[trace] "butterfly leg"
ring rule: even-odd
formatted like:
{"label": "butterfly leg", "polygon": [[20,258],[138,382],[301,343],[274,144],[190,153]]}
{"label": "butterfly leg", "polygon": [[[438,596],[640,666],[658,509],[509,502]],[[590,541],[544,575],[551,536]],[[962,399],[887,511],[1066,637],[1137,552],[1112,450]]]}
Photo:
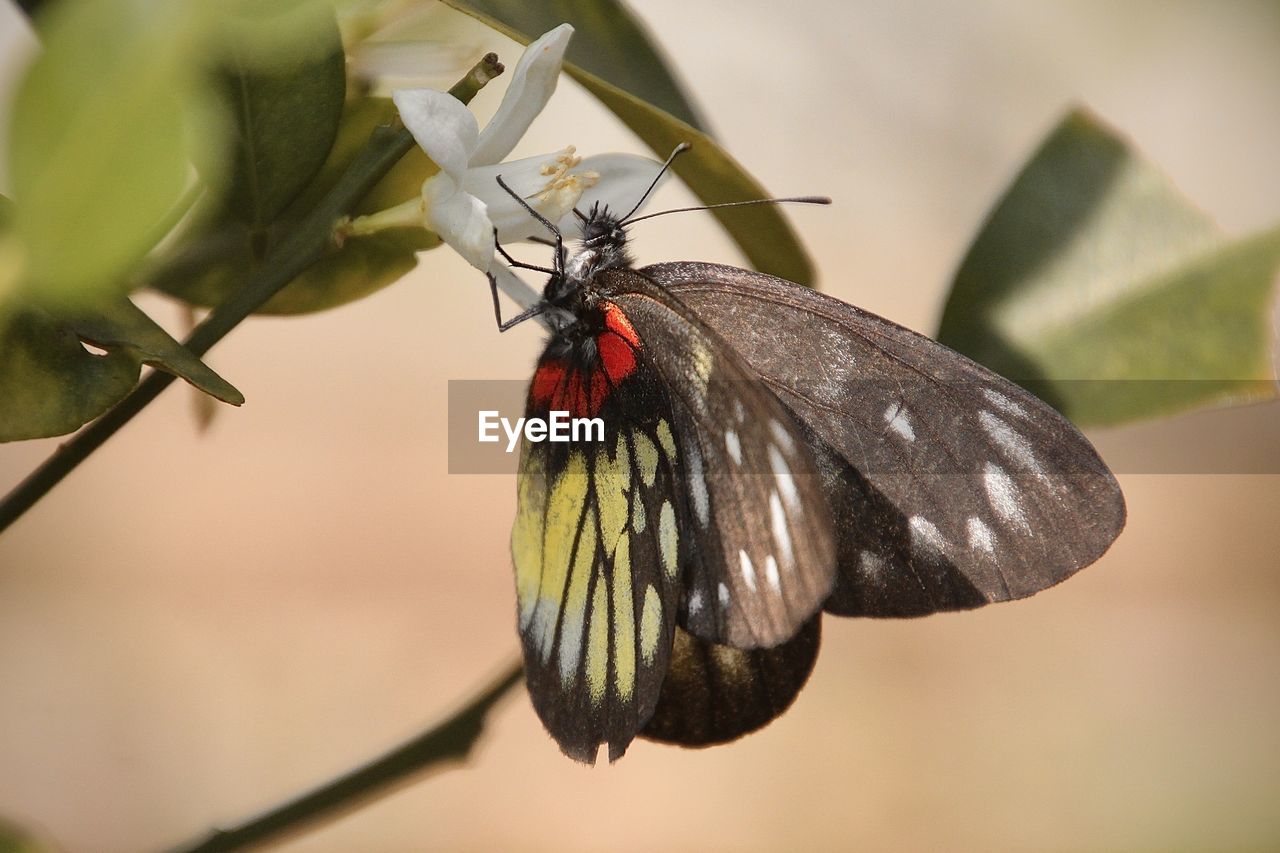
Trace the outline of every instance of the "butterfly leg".
{"label": "butterfly leg", "polygon": [[500,187],[509,195],[535,219],[550,231],[555,237],[555,255],[556,273],[563,274],[564,256],[563,235],[557,226],[530,205],[507,185],[500,175],[495,178]]}
{"label": "butterfly leg", "polygon": [[524,321],[540,315],[546,310],[546,305],[542,300],[506,321],[502,320],[498,288],[496,278],[492,273],[486,273],[490,286],[496,320],[499,332],[504,332]]}
{"label": "butterfly leg", "polygon": [[495,247],[497,251],[508,264],[510,266],[514,268],[526,269],[550,275],[554,275],[558,274],[558,270],[525,263],[514,258],[496,241],[496,228],[495,231]]}

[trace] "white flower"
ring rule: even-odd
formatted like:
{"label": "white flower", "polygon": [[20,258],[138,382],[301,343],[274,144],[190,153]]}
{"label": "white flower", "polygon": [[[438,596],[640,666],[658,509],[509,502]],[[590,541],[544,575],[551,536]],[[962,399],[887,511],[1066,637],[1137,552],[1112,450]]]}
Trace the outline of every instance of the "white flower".
{"label": "white flower", "polygon": [[470,110],[450,94],[430,89],[401,89],[391,93],[404,124],[440,171],[424,182],[420,199],[352,223],[348,233],[365,233],[395,224],[422,224],[436,232],[442,240],[483,273],[497,272],[509,293],[506,267],[494,267],[495,235],[503,244],[549,234],[496,182],[499,176],[517,195],[571,237],[579,233],[572,209],[597,202],[625,211],[638,202],[662,165],[651,159],[627,154],[606,154],[580,159],[572,146],[543,155],[503,162],[551,97],[559,78],[563,56],[574,29],[565,23],[531,43],[518,62],[498,111],[482,132]]}

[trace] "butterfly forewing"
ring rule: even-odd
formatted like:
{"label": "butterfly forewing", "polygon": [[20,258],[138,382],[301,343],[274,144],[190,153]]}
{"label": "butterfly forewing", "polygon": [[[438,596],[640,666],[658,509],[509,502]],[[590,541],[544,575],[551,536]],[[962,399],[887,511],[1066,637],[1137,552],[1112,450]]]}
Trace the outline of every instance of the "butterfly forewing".
{"label": "butterfly forewing", "polygon": [[1126,512],[1118,485],[1086,439],[1062,416],[1029,393],[938,343],[866,312],[787,281],[736,268],[700,263],[661,264],[642,270],[731,345],[804,425],[805,434],[837,522],[839,579],[826,609],[845,615],[908,616],[1023,597],[1062,580],[1099,558],[1122,529]]}
{"label": "butterfly forewing", "polygon": [[519,477],[517,517],[512,538],[517,586],[518,623],[523,643],[528,687],[539,716],[567,756],[592,764],[601,743],[608,743],[610,760],[617,760],[654,711],[668,663],[678,602],[679,516],[679,463],[670,438],[671,424],[662,391],[643,363],[637,360],[626,376],[611,377],[606,370],[575,371],[573,365],[544,355],[531,391],[528,415],[545,415],[549,405],[598,416],[606,423],[604,442],[523,443]]}
{"label": "butterfly forewing", "polygon": [[835,542],[828,505],[801,432],[788,410],[748,370],[724,341],[645,278],[631,270],[611,270],[599,275],[601,288],[629,317],[668,393],[684,475],[685,513],[681,530],[684,590],[680,624],[698,637],[743,649],[772,647],[787,640],[822,606],[834,583]]}

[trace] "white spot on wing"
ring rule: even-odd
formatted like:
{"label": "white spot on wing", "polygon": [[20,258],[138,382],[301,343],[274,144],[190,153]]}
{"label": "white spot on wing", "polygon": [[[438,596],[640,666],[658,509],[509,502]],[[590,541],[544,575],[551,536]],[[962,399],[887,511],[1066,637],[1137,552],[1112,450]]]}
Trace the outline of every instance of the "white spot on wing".
{"label": "white spot on wing", "polygon": [[744,422],[746,415],[744,407],[741,401],[735,398],[734,403],[734,415],[738,422]]}
{"label": "white spot on wing", "polygon": [[775,592],[781,593],[779,567],[777,561],[771,553],[767,558],[766,563],[766,578],[769,585],[773,588]]}
{"label": "white spot on wing", "polygon": [[795,453],[795,446],[791,435],[785,427],[775,420],[770,420],[769,426],[774,438],[775,442],[783,448],[788,454]]}
{"label": "white spot on wing", "polygon": [[789,566],[794,563],[793,548],[786,517],[777,491],[772,491],[769,500],[772,534],[778,547],[784,563]]}
{"label": "white spot on wing", "polygon": [[581,647],[585,613],[584,609],[571,613],[566,614],[561,636],[559,650],[559,671],[562,683],[567,685],[572,683],[581,655]]}
{"label": "white spot on wing", "polygon": [[718,586],[718,596],[721,607],[727,607],[730,602],[730,594],[726,585],[722,581]]}
{"label": "white spot on wing", "polygon": [[859,556],[859,568],[864,577],[874,580],[879,578],[885,567],[885,563],[883,559],[870,551],[862,550]]}
{"label": "white spot on wing", "polygon": [[993,509],[1001,518],[1030,532],[1030,526],[1019,502],[1017,488],[1010,476],[1001,468],[993,463],[986,463],[983,480],[989,503]]}
{"label": "white spot on wing", "polygon": [[546,663],[550,657],[550,653],[554,640],[554,628],[557,617],[556,609],[544,600],[539,602],[534,611],[531,623],[531,639],[541,652],[542,661]]}
{"label": "white spot on wing", "polygon": [[884,420],[889,429],[908,442],[914,442],[916,436],[905,407],[900,403],[893,403],[884,411]]}
{"label": "white spot on wing", "polygon": [[994,535],[990,528],[980,519],[976,517],[970,517],[967,522],[968,542],[971,549],[985,551],[992,554],[995,548]]}
{"label": "white spot on wing", "polygon": [[727,449],[735,464],[741,465],[742,459],[740,440],[737,434],[734,430],[730,429],[725,432],[725,444]]}
{"label": "white spot on wing", "polygon": [[1021,405],[1000,392],[992,388],[983,388],[982,393],[994,406],[1007,414],[1028,418],[1030,417],[1030,413]]}
{"label": "white spot on wing", "polygon": [[795,511],[799,505],[798,491],[791,471],[784,457],[777,447],[771,444],[768,449],[769,461],[777,482],[777,487],[788,507]]}
{"label": "white spot on wing", "polygon": [[1042,480],[1049,479],[1046,472],[1036,457],[1030,442],[1007,423],[990,412],[983,411],[978,414],[980,425],[1007,456],[1033,473]]}
{"label": "white spot on wing", "polygon": [[921,516],[912,516],[909,521],[913,551],[919,552],[927,552],[940,553],[944,552],[947,544],[944,538],[936,526]]}
{"label": "white spot on wing", "polygon": [[755,592],[757,587],[754,566],[749,556],[745,550],[740,549],[740,569],[745,583],[750,591]]}
{"label": "white spot on wing", "polygon": [[687,601],[688,613],[695,616],[702,608],[702,594],[700,589],[694,589],[690,594]]}
{"label": "white spot on wing", "polygon": [[707,486],[703,470],[701,454],[696,448],[689,445],[686,449],[687,471],[687,481],[692,495],[695,512],[700,525],[705,528],[709,522],[709,498]]}

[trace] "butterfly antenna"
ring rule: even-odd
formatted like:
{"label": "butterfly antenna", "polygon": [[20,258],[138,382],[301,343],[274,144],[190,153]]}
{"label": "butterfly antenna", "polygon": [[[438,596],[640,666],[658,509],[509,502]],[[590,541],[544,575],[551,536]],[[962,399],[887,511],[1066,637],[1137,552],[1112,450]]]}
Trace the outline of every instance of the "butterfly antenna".
{"label": "butterfly antenna", "polygon": [[692,146],[688,143],[682,141],[671,153],[649,186],[636,204],[620,221],[619,225],[625,225],[632,221],[631,217],[647,200],[670,167],[677,156],[686,151],[690,150]]}
{"label": "butterfly antenna", "polygon": [[764,204],[771,204],[794,203],[827,205],[832,203],[832,199],[824,196],[801,196],[797,197],[756,199],[665,210],[626,220],[623,224],[629,225],[641,221],[673,213],[711,210],[724,208]]}

